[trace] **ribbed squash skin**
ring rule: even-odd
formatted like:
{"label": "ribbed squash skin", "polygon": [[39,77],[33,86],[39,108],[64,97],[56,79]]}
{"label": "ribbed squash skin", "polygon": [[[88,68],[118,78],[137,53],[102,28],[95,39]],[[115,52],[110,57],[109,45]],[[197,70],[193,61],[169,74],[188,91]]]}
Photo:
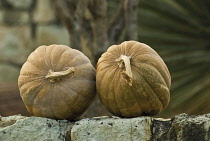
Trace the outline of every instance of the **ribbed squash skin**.
{"label": "ribbed squash skin", "polygon": [[[113,45],[102,55],[97,64],[96,79],[97,93],[101,101],[106,108],[113,114],[117,116],[130,118],[133,117],[137,117],[143,115],[149,115],[153,116],[156,115],[164,109],[166,108],[170,100],[170,91],[171,79],[170,74],[167,67],[164,62],[161,58],[152,48],[145,44],[134,41],[126,41],[118,45]],[[124,77],[123,73],[125,70],[125,68],[120,68],[116,60],[122,55],[129,56],[131,57],[130,62],[131,70],[132,74],[131,85],[126,81],[126,77]]]}
{"label": "ribbed squash skin", "polygon": [[[42,46],[38,47],[35,51],[31,53],[27,60],[22,67],[20,73],[18,80],[18,84],[20,92],[21,97],[27,109],[31,114],[36,116],[57,119],[66,119],[73,120],[80,116],[86,110],[93,100],[96,94],[95,87],[95,70],[88,58],[81,52],[79,51],[63,45],[52,45],[48,46]],[[70,67],[74,67],[74,73],[65,76],[60,79],[54,83],[50,83],[49,79],[46,79],[50,69],[55,72],[65,71]]]}

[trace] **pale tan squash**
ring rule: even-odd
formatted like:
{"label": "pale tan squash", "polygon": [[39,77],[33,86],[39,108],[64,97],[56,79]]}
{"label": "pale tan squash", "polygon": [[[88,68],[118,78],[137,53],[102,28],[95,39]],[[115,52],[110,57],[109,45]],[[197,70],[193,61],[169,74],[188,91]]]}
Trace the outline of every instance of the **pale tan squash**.
{"label": "pale tan squash", "polygon": [[156,115],[164,109],[166,108],[170,100],[170,93],[171,79],[170,74],[167,67],[164,62],[161,58],[152,48],[145,44],[134,41],[126,41],[121,44],[112,46],[102,55],[97,64],[96,77],[97,92],[100,99],[104,105],[109,111],[115,115],[122,117],[135,117],[143,115]]}
{"label": "pale tan squash", "polygon": [[64,45],[51,45],[49,46],[42,46],[38,47],[35,51],[31,53],[27,60],[22,67],[20,73],[18,80],[18,84],[20,92],[21,97],[27,109],[31,114],[36,116],[43,117],[58,119],[66,119],[73,120],[83,114],[93,100],[96,94],[95,89],[95,70],[88,58],[81,52],[77,50],[71,48]]}

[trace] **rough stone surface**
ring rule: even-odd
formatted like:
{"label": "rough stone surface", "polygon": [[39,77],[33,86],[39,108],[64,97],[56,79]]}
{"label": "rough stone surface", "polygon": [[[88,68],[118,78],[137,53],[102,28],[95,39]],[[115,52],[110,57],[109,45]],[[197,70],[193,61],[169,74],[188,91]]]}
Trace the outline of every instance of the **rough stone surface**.
{"label": "rough stone surface", "polygon": [[184,141],[209,141],[210,139],[210,114],[203,115],[199,116],[190,116],[186,114],[181,114],[176,116],[170,120],[158,119],[160,120],[155,119],[153,120],[152,133],[152,140],[167,141],[165,140],[175,141],[179,140]]}
{"label": "rough stone surface", "polygon": [[171,127],[171,121],[172,123],[171,119],[167,119],[158,118],[154,119],[153,120],[151,129],[152,135],[151,140],[157,140],[159,139],[167,133],[168,133]]}
{"label": "rough stone surface", "polygon": [[151,119],[148,117],[137,118],[129,119],[113,118],[103,117],[105,118],[100,118],[86,119],[76,122],[71,131],[71,137],[73,141],[85,141],[83,140],[92,141],[140,141],[149,140],[151,135],[150,131]]}
{"label": "rough stone surface", "polygon": [[186,114],[182,114],[176,116],[171,119],[167,119],[146,117],[132,118],[130,119],[114,117],[101,117],[89,118],[83,119],[74,123],[66,120],[54,120],[45,118],[33,117],[24,117],[19,115],[7,117],[0,117],[0,141],[27,141],[31,140],[36,141],[57,141],[62,140],[71,141],[210,141],[210,114],[203,115],[197,116],[190,116]]}
{"label": "rough stone surface", "polygon": [[54,120],[45,118],[35,117],[28,117],[16,116],[12,116],[10,117],[2,117],[0,121],[0,141],[62,141],[66,139],[70,139],[70,132],[72,124],[66,120]]}

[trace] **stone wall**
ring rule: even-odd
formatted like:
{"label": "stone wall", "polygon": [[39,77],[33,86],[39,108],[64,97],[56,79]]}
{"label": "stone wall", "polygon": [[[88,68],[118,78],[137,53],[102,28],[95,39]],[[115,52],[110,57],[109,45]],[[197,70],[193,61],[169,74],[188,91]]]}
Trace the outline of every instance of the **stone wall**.
{"label": "stone wall", "polygon": [[16,82],[19,72],[21,66],[26,60],[29,54],[37,47],[41,45],[58,44],[62,44],[69,45],[69,38],[68,33],[64,26],[60,22],[58,17],[56,16],[51,3],[51,0],[0,0],[0,82]]}
{"label": "stone wall", "polygon": [[36,141],[71,141],[69,140],[76,141],[157,141],[155,140],[162,141],[210,141],[210,114],[203,115],[197,116],[190,116],[186,114],[180,114],[182,115],[177,115],[171,119],[167,119],[146,117],[142,117],[129,119],[125,119],[116,117],[99,117],[82,119],[82,120],[74,122],[70,122],[66,120],[54,120],[46,118],[34,117],[25,117],[17,115],[8,117],[0,117],[0,141],[27,141],[31,140]]}

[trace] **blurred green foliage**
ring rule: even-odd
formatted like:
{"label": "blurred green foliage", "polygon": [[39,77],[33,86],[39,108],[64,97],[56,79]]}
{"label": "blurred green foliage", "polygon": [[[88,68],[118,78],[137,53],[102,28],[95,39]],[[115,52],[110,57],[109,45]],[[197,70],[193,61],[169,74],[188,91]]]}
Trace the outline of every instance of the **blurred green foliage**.
{"label": "blurred green foliage", "polygon": [[172,116],[179,113],[197,114],[210,113],[210,0],[200,1],[202,0],[141,0],[139,7],[139,41],[148,44],[157,51],[164,60],[167,65],[172,76],[171,99],[170,103],[167,109],[159,115],[162,116]]}

